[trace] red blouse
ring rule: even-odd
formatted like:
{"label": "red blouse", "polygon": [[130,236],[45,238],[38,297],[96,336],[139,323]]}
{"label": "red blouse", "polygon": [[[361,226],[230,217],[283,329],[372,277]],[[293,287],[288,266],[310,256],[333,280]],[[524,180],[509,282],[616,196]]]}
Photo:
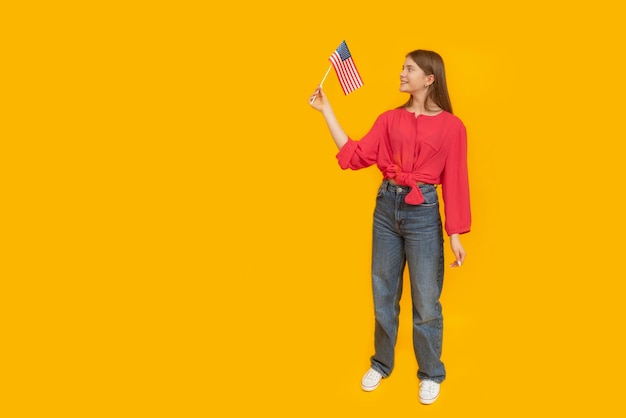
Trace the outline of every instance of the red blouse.
{"label": "red blouse", "polygon": [[416,115],[403,108],[385,111],[378,117],[370,131],[359,142],[351,139],[338,151],[337,158],[341,168],[357,170],[376,164],[385,179],[393,179],[400,185],[410,186],[411,190],[404,199],[407,204],[420,205],[424,199],[416,182],[442,185],[442,196],[444,201],[445,221],[445,229],[448,235],[470,232],[471,218],[467,161],[467,140],[465,126],[459,118],[445,110],[434,116]]}

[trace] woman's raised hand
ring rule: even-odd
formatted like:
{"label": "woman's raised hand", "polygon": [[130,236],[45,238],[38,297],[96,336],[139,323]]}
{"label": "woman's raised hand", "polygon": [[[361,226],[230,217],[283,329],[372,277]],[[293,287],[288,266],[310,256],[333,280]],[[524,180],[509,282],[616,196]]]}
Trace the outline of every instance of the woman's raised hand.
{"label": "woman's raised hand", "polygon": [[322,111],[326,107],[330,105],[325,95],[321,86],[318,86],[314,92],[309,99],[309,103],[315,110]]}

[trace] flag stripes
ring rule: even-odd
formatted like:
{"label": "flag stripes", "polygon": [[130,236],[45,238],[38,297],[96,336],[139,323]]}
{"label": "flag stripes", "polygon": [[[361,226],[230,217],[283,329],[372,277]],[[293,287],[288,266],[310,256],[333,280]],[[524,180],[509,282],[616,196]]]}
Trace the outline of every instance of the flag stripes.
{"label": "flag stripes", "polygon": [[363,81],[356,67],[352,57],[345,41],[344,40],[329,58],[330,61],[337,75],[344,94],[346,95],[360,87],[363,86]]}

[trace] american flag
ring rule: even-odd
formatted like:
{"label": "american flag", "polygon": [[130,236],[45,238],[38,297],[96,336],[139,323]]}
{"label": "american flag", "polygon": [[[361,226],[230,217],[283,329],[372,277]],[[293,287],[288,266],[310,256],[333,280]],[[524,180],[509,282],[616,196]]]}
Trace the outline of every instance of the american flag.
{"label": "american flag", "polygon": [[345,41],[343,41],[331,56],[329,59],[337,75],[345,96],[363,85],[363,81],[355,65],[347,45]]}

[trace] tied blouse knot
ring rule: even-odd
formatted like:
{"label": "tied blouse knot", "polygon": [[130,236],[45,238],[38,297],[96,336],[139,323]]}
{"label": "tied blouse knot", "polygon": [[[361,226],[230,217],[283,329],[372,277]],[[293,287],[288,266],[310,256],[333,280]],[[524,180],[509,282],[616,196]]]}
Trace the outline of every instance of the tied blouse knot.
{"label": "tied blouse knot", "polygon": [[424,202],[424,198],[419,187],[414,187],[420,179],[424,177],[418,173],[400,171],[399,167],[394,165],[384,171],[384,179],[393,179],[400,185],[411,187],[410,191],[405,198],[406,204],[418,205]]}

